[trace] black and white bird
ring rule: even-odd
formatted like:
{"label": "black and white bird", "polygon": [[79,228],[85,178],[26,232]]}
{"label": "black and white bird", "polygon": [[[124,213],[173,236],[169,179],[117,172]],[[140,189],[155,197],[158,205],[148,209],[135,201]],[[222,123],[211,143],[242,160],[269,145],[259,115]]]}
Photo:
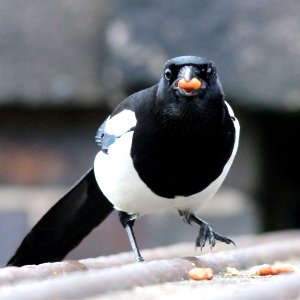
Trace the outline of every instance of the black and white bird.
{"label": "black and white bird", "polygon": [[206,58],[191,56],[183,56],[168,60],[164,67],[163,74],[158,84],[130,96],[120,103],[113,112],[99,128],[96,139],[100,146],[100,150],[95,159],[94,165],[70,191],[52,207],[25,238],[8,264],[18,266],[61,260],[71,250],[95,227],[103,221],[114,209],[118,211],[121,224],[126,230],[137,261],[143,261],[133,231],[134,222],[140,216],[174,208],[187,223],[194,223],[200,226],[199,234],[196,240],[196,246],[202,248],[208,242],[211,247],[215,246],[216,240],[234,244],[232,240],[215,232],[211,225],[200,219],[195,214],[201,205],[214,196],[227,175],[237,151],[239,138],[239,123],[228,103],[224,100],[224,95],[214,63]]}

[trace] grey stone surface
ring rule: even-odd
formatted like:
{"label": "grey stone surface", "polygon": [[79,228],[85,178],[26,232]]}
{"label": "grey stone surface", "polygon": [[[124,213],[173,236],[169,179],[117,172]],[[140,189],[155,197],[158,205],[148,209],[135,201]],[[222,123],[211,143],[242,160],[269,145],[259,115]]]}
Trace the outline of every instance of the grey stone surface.
{"label": "grey stone surface", "polygon": [[0,5],[0,103],[16,103],[23,102],[30,105],[63,104],[67,103],[87,105],[106,105],[112,107],[128,93],[152,84],[159,78],[163,62],[170,57],[186,54],[195,54],[209,57],[215,61],[218,66],[227,96],[236,102],[251,109],[300,110],[300,38],[299,34],[300,22],[300,3],[296,0],[288,0],[283,3],[279,0],[260,0],[248,1],[228,0],[220,1],[200,0],[172,1],[104,0],[100,1],[94,0],[37,1],[3,0]]}

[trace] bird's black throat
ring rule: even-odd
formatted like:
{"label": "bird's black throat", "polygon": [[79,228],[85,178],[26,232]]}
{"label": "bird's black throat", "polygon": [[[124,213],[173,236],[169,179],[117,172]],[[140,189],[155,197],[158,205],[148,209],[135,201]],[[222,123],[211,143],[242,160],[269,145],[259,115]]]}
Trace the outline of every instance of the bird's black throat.
{"label": "bird's black throat", "polygon": [[224,119],[224,96],[221,90],[217,93],[214,93],[213,98],[209,92],[206,93],[201,91],[201,93],[189,97],[179,96],[175,93],[166,93],[158,90],[156,105],[154,109],[156,120],[163,130],[167,131],[171,134],[195,135],[204,135],[219,131]]}
{"label": "bird's black throat", "polygon": [[143,182],[156,194],[168,198],[172,198],[176,196],[188,196],[199,192],[205,188],[221,174],[224,166],[229,158],[233,148],[235,135],[232,123],[223,99],[223,93],[216,98],[194,99],[193,103],[184,103],[183,99],[177,99],[169,96],[168,100],[157,98],[154,105],[143,105],[143,113],[136,112],[137,124],[133,137],[131,155],[135,168]]}

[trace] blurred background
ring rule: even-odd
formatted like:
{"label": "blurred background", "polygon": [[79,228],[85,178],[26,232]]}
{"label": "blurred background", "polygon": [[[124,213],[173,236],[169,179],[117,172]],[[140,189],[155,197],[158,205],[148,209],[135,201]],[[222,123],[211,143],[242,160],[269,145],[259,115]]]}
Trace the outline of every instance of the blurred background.
{"label": "blurred background", "polygon": [[[98,149],[94,139],[97,128],[113,108],[129,94],[158,82],[165,60],[177,56],[190,54],[208,57],[216,62],[226,95],[241,123],[241,141],[237,157],[222,189],[212,201],[204,206],[199,216],[213,224],[217,231],[228,236],[300,227],[299,143],[300,103],[300,2],[296,0],[268,0],[241,1],[235,0],[214,1],[208,0],[165,1],[111,0],[63,0],[41,1],[1,0],[0,8],[0,264],[4,265],[24,236],[36,222],[92,164]],[[199,229],[185,225],[175,213],[168,215],[146,216],[136,223],[135,230],[141,249],[185,241],[194,241]],[[114,213],[98,228],[93,231],[67,258],[87,258],[130,250],[126,234]]]}

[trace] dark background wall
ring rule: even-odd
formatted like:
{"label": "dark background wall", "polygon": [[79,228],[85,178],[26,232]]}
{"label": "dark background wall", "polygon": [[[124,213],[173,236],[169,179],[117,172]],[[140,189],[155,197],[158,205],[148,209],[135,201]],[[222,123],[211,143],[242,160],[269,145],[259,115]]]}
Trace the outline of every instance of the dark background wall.
{"label": "dark background wall", "polygon": [[[98,1],[94,0],[36,1],[5,0],[0,3],[0,244],[2,264],[14,250],[23,236],[44,212],[92,165],[97,149],[94,139],[97,128],[108,113],[128,94],[154,84],[159,78],[165,60],[175,56],[189,54],[207,56],[216,62],[227,97],[241,121],[241,145],[235,162],[224,187],[215,202],[203,209],[203,215],[225,234],[240,234],[265,230],[299,227],[299,168],[300,56],[299,18],[300,4],[295,0],[287,0],[283,6],[280,0],[247,1],[228,0],[222,1],[196,0],[180,1]],[[150,216],[142,219],[136,227],[143,248],[194,239],[196,231],[184,225],[175,217]],[[103,226],[92,233],[70,257],[87,257],[127,250],[129,246],[116,217],[112,215]],[[98,235],[107,235],[107,245],[99,245]]]}

